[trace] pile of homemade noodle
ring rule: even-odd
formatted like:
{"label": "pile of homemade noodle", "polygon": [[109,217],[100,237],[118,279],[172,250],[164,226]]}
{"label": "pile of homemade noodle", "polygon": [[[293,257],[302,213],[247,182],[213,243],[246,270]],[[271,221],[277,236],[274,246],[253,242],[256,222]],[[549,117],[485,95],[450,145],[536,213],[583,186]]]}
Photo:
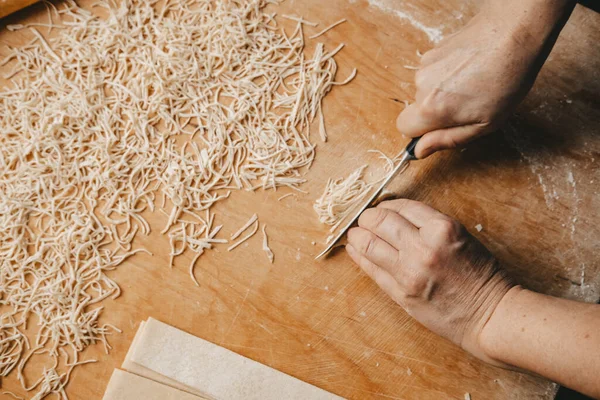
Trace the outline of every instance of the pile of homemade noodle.
{"label": "pile of homemade noodle", "polygon": [[[98,1],[88,10],[69,0],[48,5],[48,23],[9,26],[32,40],[11,50],[1,64],[9,84],[0,91],[0,377],[15,371],[24,388],[40,399],[52,393],[66,399],[64,388],[74,367],[95,360],[81,360],[77,355],[89,345],[100,342],[109,351],[107,336],[118,328],[99,322],[103,299],[119,297],[120,287],[105,274],[141,250],[132,245],[137,234],[149,235],[151,228],[141,213],[164,212],[169,218],[161,232],[170,238],[172,258],[192,249],[198,256],[215,244],[229,242],[218,236],[221,226],[215,226],[211,206],[237,190],[273,189],[282,186],[294,188],[305,182],[300,170],[312,164],[316,149],[308,130],[313,120],[323,141],[327,139],[321,101],[334,85],[348,83],[357,72],[336,83],[337,66],[334,57],[343,45],[329,51],[320,43],[309,58],[304,53],[304,20],[291,16],[295,30],[287,33],[275,22],[275,15],[264,11],[269,0]],[[41,374],[25,374],[27,363],[34,359],[46,366]],[[27,340],[25,330],[33,332],[34,340]]]}

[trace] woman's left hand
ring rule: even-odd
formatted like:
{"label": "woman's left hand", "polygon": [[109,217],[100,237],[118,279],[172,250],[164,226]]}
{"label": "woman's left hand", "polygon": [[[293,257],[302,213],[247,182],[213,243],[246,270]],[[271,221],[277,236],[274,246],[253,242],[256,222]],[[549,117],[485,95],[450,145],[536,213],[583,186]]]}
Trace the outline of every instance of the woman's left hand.
{"label": "woman's left hand", "polygon": [[368,209],[359,217],[359,227],[351,229],[348,233],[347,252],[358,265],[397,303],[422,324],[434,332],[451,340],[476,356],[490,363],[499,364],[484,353],[479,343],[479,334],[501,300],[513,285],[500,268],[496,259],[455,220],[419,202],[403,199],[384,202],[375,208]]}

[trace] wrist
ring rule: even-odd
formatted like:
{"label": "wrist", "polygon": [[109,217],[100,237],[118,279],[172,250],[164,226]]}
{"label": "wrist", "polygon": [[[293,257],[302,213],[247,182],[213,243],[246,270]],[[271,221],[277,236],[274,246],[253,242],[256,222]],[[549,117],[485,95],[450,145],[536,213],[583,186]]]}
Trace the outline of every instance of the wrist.
{"label": "wrist", "polygon": [[511,279],[505,275],[505,273],[496,266],[497,271],[480,291],[479,297],[485,299],[479,303],[476,310],[472,313],[473,317],[466,330],[461,345],[462,348],[480,359],[488,363],[499,366],[505,365],[492,357],[482,345],[482,335],[484,330],[494,316],[501,304],[507,296],[515,287]]}
{"label": "wrist", "polygon": [[512,326],[511,322],[514,318],[514,310],[518,309],[517,305],[521,297],[529,291],[519,286],[515,286],[508,290],[498,304],[493,312],[482,328],[479,334],[478,339],[479,346],[484,355],[491,363],[503,366],[507,366],[507,361],[503,356],[503,339],[507,336],[506,331],[507,327]]}

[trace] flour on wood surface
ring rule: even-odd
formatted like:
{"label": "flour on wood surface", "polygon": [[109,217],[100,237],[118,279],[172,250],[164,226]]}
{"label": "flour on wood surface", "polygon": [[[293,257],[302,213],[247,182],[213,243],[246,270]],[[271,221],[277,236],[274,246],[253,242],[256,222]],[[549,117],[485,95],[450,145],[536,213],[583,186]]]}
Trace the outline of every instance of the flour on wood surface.
{"label": "flour on wood surface", "polygon": [[440,42],[443,38],[443,33],[441,27],[431,27],[426,25],[407,12],[400,10],[391,0],[368,0],[369,5],[377,8],[384,12],[394,15],[399,18],[406,21],[414,27],[425,33],[431,42],[436,43]]}

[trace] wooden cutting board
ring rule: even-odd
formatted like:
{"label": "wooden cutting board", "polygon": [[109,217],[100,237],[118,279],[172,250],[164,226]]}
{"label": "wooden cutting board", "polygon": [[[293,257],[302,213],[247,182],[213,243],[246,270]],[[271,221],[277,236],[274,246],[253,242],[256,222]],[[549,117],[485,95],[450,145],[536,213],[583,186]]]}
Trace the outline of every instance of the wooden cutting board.
{"label": "wooden cutting board", "polygon": [[[350,86],[335,89],[324,103],[330,142],[318,146],[317,160],[308,174],[307,194],[276,201],[288,191],[238,193],[216,207],[218,224],[225,223],[224,236],[234,231],[256,212],[267,227],[276,263],[270,264],[262,250],[259,235],[229,254],[222,246],[202,256],[195,271],[200,288],[189,279],[187,267],[193,255],[183,255],[172,270],[168,266],[168,239],[157,233],[167,220],[160,214],[148,217],[154,229],[150,237],[139,236],[137,244],[151,250],[155,256],[135,255],[111,274],[124,290],[120,299],[106,301],[102,319],[123,328],[123,333],[111,337],[112,352],[107,356],[99,345],[85,351],[85,358],[96,357],[100,362],[75,369],[68,390],[71,399],[100,399],[114,368],[120,366],[140,321],[151,316],[337,394],[354,399],[383,398],[406,399],[462,399],[467,392],[475,399],[552,399],[556,386],[543,379],[490,367],[420,326],[382,293],[341,251],[323,263],[313,260],[328,234],[312,212],[312,203],[329,177],[343,176],[366,162],[381,165],[367,150],[377,149],[393,155],[405,144],[393,126],[403,102],[414,97],[413,71],[403,67],[418,65],[417,49],[423,52],[466,23],[477,10],[478,2],[471,0],[369,0],[288,0],[278,10],[279,14],[296,14],[321,23],[315,31],[345,17],[349,21],[321,38],[330,48],[342,42],[347,45],[338,58],[342,78],[355,66],[360,74]],[[600,105],[597,98],[600,91],[600,15],[578,6],[528,99],[504,131],[482,139],[465,150],[437,155],[427,160],[413,163],[408,171],[394,182],[395,193],[425,202],[459,219],[504,262],[521,283],[541,292],[587,301],[598,301],[600,290],[600,199],[598,195],[600,148]],[[43,7],[39,4],[2,22],[6,24],[45,18]],[[0,43],[18,45],[25,42],[26,35],[0,27]],[[14,375],[3,381],[3,389],[24,395]]]}
{"label": "wooden cutting board", "polygon": [[0,18],[2,18],[25,8],[33,4],[39,0],[0,0]]}

